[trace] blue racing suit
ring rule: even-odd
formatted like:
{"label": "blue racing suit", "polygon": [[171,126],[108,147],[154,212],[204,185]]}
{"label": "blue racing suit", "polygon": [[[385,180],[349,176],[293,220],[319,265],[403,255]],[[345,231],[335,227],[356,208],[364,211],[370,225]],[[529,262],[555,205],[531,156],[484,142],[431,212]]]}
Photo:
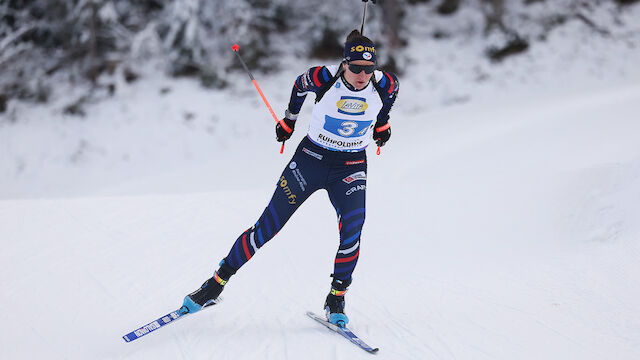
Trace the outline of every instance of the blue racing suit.
{"label": "blue racing suit", "polygon": [[312,68],[297,78],[293,88],[288,110],[292,114],[298,114],[308,92],[323,93],[322,98],[315,106],[308,134],[301,142],[292,158],[278,180],[274,194],[255,225],[240,234],[224,261],[229,266],[237,271],[266,243],[276,235],[302,203],[316,190],[325,189],[337,213],[340,238],[340,244],[335,258],[333,278],[341,280],[350,280],[359,256],[362,229],[365,219],[365,208],[367,161],[365,149],[371,140],[373,127],[385,126],[389,119],[389,112],[398,92],[398,79],[390,72],[376,71],[373,79],[364,89],[356,90],[339,74],[336,66]]}

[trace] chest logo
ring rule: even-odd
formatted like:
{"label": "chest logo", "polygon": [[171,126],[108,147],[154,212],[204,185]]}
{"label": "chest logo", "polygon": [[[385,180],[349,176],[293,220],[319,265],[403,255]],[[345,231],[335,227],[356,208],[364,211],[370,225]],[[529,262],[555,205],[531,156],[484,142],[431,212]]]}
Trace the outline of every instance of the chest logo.
{"label": "chest logo", "polygon": [[364,115],[368,105],[365,98],[354,97],[348,96],[342,96],[340,100],[337,102],[338,112],[343,114],[354,115]]}

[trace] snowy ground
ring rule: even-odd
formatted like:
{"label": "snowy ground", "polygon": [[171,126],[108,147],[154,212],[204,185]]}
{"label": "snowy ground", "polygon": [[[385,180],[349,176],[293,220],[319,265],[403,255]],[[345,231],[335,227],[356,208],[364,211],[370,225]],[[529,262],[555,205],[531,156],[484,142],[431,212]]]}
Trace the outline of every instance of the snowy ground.
{"label": "snowy ground", "polygon": [[[605,67],[616,70],[605,76],[592,73],[593,61],[551,57],[539,63],[522,58],[492,70],[490,80],[471,85],[453,71],[433,71],[402,79],[402,93],[393,112],[393,137],[380,156],[369,152],[368,209],[361,256],[346,303],[354,331],[381,350],[377,357],[387,359],[640,359],[640,169],[640,73],[632,64],[640,59],[626,48],[615,49],[625,56],[606,60]],[[0,305],[0,358],[109,359],[357,359],[371,356],[303,316],[306,310],[320,311],[329,283],[337,241],[335,216],[324,192],[313,196],[269,245],[264,247],[229,283],[220,306],[185,319],[127,345],[120,336],[176,308],[185,296],[208,278],[239,233],[255,222],[271,195],[275,181],[303,134],[303,123],[282,156],[273,138],[273,122],[249,83],[240,73],[237,79],[248,83],[224,93],[201,90],[187,80],[152,78],[120,89],[114,98],[92,106],[86,120],[62,116],[63,99],[47,108],[22,108],[19,123],[0,122]],[[301,65],[274,76],[259,79],[275,110],[285,108],[292,79],[308,65]],[[565,72],[552,65],[573,61],[577,68]],[[438,57],[434,50],[417,69]],[[308,98],[303,117],[308,119],[312,100]],[[531,79],[513,70],[524,66]],[[597,42],[588,54],[602,53]],[[438,79],[431,94],[427,80]],[[158,89],[171,88],[164,96]]]}

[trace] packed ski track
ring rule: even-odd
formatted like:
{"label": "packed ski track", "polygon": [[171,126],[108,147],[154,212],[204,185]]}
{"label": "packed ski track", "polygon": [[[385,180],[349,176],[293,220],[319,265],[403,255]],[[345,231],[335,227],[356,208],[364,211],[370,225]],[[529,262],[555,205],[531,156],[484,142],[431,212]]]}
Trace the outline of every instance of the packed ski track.
{"label": "packed ski track", "polygon": [[[571,67],[566,78],[585,80],[571,83],[532,74],[537,81],[519,83],[511,77],[517,59],[495,70],[495,79],[479,85],[458,78],[446,85],[455,69],[445,67],[437,49],[427,56],[438,69],[417,80],[408,75],[400,78],[401,92],[391,115],[393,134],[380,157],[368,149],[367,212],[358,265],[345,303],[352,331],[380,352],[373,356],[304,315],[308,310],[321,314],[338,243],[338,225],[326,192],[314,193],[280,232],[233,277],[222,294],[224,302],[170,324],[129,344],[121,336],[181,306],[183,297],[209,278],[240,233],[255,223],[273,193],[279,175],[306,130],[313,99],[307,99],[296,132],[280,156],[272,120],[245,74],[230,75],[239,85],[225,92],[204,91],[191,81],[154,77],[129,85],[119,84],[116,96],[91,106],[92,119],[78,120],[59,114],[64,101],[54,99],[52,108],[23,109],[25,119],[15,124],[0,123],[0,305],[0,359],[359,359],[529,359],[632,360],[640,358],[640,140],[640,77],[630,49],[616,57],[627,76],[590,78],[591,65]],[[294,63],[280,74],[259,79],[273,109],[285,109],[292,80],[310,64]],[[449,89],[430,97],[429,85]],[[557,65],[550,57],[540,60],[548,70]]]}

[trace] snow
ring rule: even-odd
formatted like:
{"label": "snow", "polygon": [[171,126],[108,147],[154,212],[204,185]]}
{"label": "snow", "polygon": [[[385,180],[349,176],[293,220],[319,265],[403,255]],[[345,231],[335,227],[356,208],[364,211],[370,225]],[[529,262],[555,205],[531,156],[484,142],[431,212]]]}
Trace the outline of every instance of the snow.
{"label": "snow", "polygon": [[[392,113],[393,136],[379,157],[369,148],[368,210],[359,263],[346,303],[352,330],[381,351],[376,356],[383,359],[636,359],[640,357],[640,221],[640,143],[638,54],[625,44],[595,39],[588,46],[547,53],[543,47],[558,49],[578,31],[573,23],[563,30],[569,37],[557,36],[533,47],[531,53],[497,66],[482,62],[473,43],[460,55],[458,44],[425,40],[425,52],[401,80],[401,94]],[[4,359],[60,358],[151,359],[359,359],[371,356],[305,317],[305,310],[321,311],[338,242],[335,215],[324,192],[314,195],[293,217],[286,227],[228,282],[223,303],[128,344],[120,336],[180,306],[183,297],[209,278],[239,233],[255,222],[274,190],[274,184],[303,134],[313,99],[307,99],[298,129],[282,156],[273,135],[273,121],[245,74],[232,74],[228,80],[239,84],[225,91],[206,91],[190,80],[164,78],[150,65],[143,80],[129,85],[120,80],[115,96],[89,106],[87,118],[68,117],[60,109],[83,89],[69,88],[48,107],[10,103],[9,115],[18,114],[18,122],[0,121],[0,289],[1,316],[0,357]],[[286,107],[293,78],[311,64],[292,61],[280,74],[255,76],[278,114]],[[482,82],[471,81],[478,71],[489,76]]]}

